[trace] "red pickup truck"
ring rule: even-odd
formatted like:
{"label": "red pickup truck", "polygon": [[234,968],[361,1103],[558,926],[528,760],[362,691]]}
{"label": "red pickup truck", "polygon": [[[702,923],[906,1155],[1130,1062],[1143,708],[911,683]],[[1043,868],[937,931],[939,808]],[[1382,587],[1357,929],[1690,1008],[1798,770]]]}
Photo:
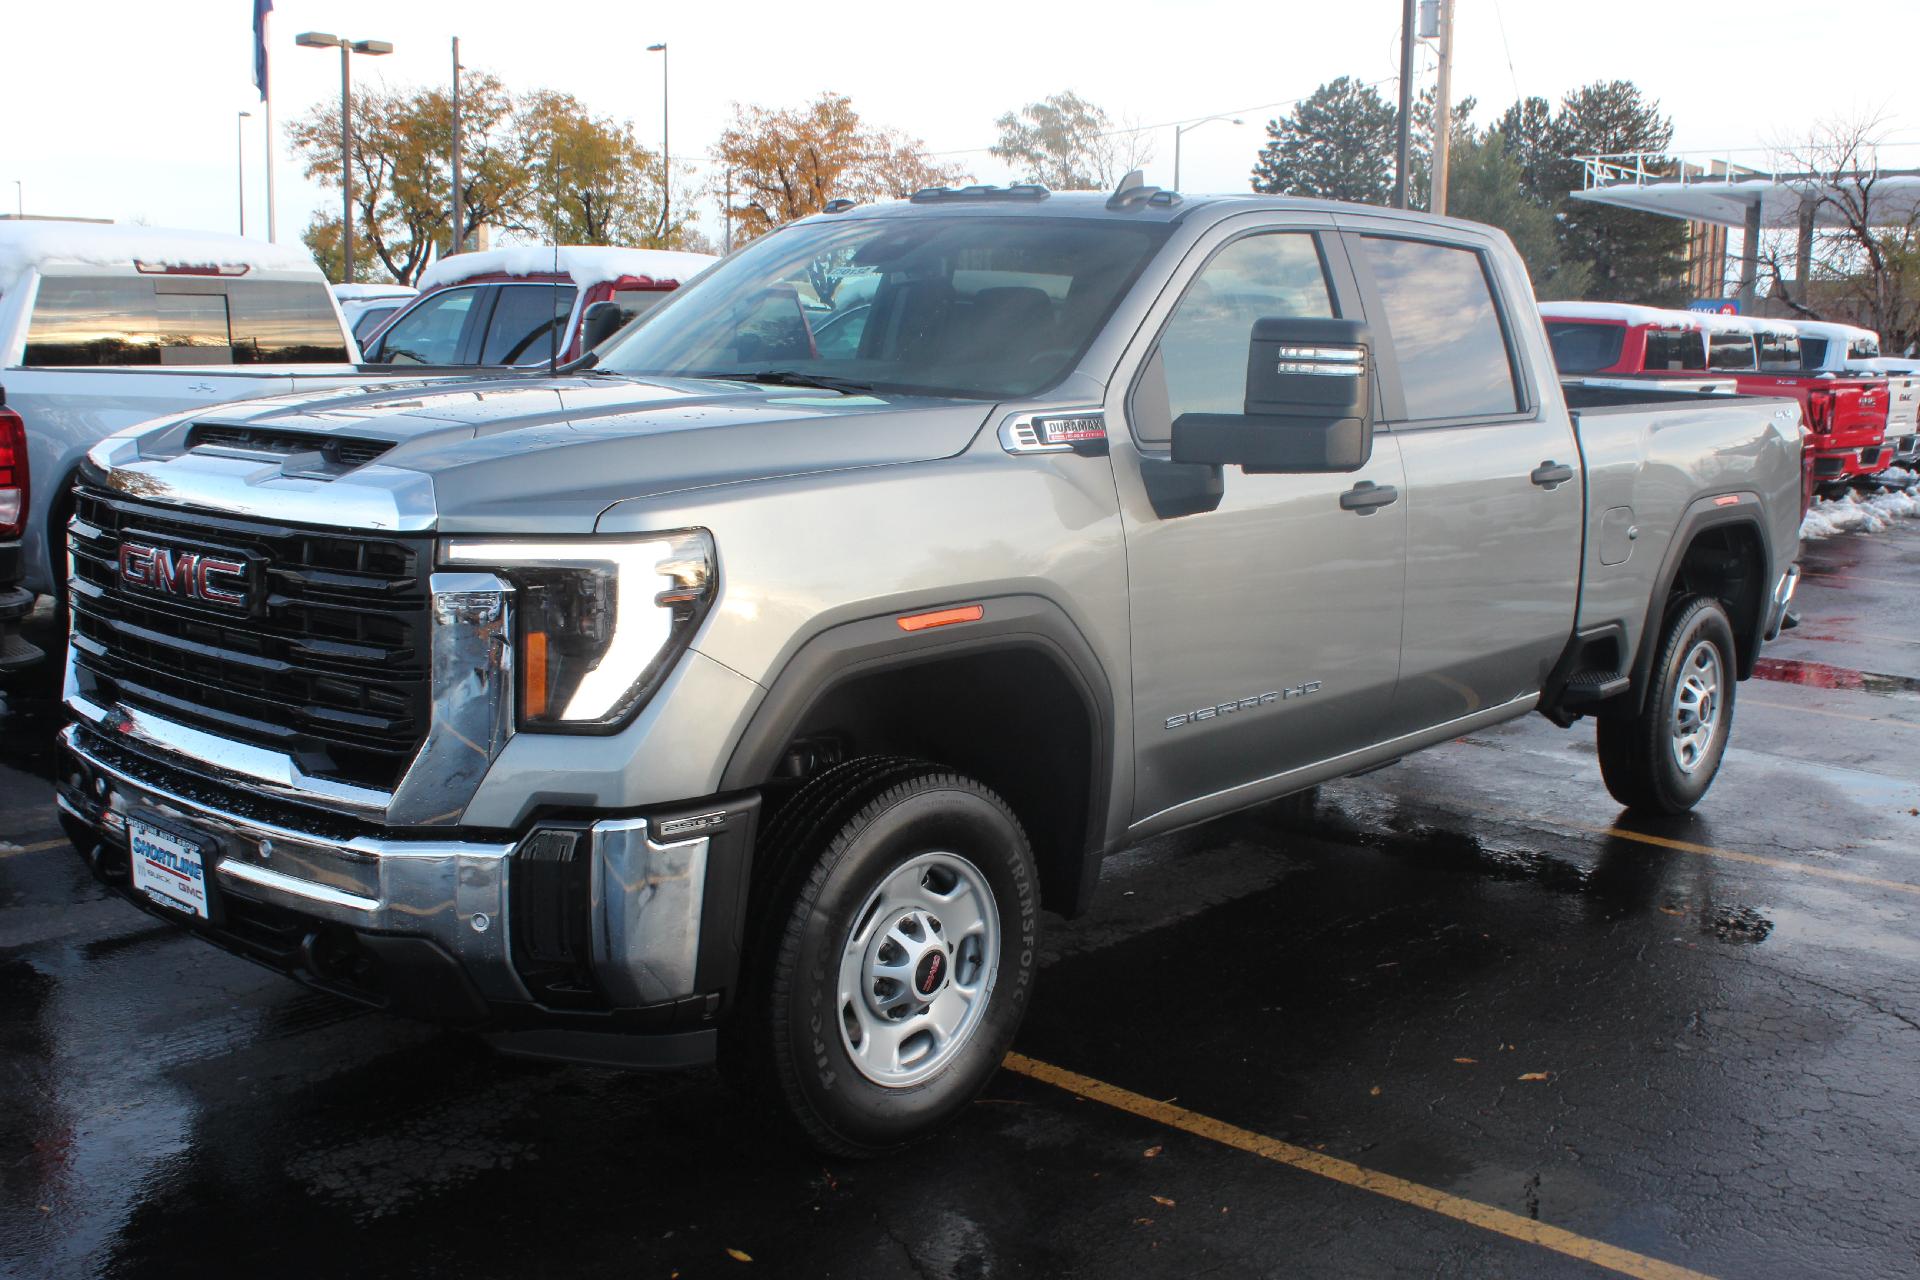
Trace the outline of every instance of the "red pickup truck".
{"label": "red pickup truck", "polygon": [[1742,394],[1795,398],[1802,406],[1811,483],[1817,487],[1837,487],[1884,469],[1892,460],[1886,437],[1890,396],[1885,376],[1812,372],[1803,367],[1799,335],[1791,322],[1595,302],[1540,303],[1558,369],[1564,375],[1664,375],[1732,378]]}

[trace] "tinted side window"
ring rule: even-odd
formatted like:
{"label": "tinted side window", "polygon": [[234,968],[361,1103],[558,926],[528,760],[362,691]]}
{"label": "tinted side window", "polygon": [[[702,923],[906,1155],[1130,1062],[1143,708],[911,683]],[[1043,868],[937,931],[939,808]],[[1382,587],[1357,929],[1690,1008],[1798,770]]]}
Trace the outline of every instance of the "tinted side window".
{"label": "tinted side window", "polygon": [[1649,330],[1646,335],[1646,347],[1643,367],[1645,371],[1703,370],[1706,366],[1706,349],[1702,334],[1696,331],[1669,331]]}
{"label": "tinted side window", "polygon": [[1427,242],[1364,236],[1362,252],[1378,286],[1392,338],[1409,421],[1514,413],[1523,406],[1481,254],[1473,250]]}
{"label": "tinted side window", "polygon": [[343,332],[327,287],[320,282],[308,283],[235,280],[227,284],[227,300],[231,316],[233,362],[237,364],[285,363],[340,363],[348,359]]}
{"label": "tinted side window", "polygon": [[41,279],[25,345],[24,364],[31,366],[155,365],[160,362],[153,281],[134,278],[82,277],[49,277]]}
{"label": "tinted side window", "polygon": [[1752,370],[1756,368],[1754,340],[1751,335],[1734,333],[1713,333],[1709,339],[1709,362],[1711,368],[1723,370]]}
{"label": "tinted side window", "polygon": [[1313,235],[1303,232],[1258,234],[1232,242],[1222,249],[1187,287],[1160,338],[1159,351],[1169,400],[1169,422],[1188,412],[1237,414],[1245,411],[1249,338],[1256,320],[1271,317],[1333,318],[1336,314],[1324,269]]}
{"label": "tinted side window", "polygon": [[1803,337],[1801,341],[1802,367],[1808,370],[1818,370],[1825,364],[1828,340],[1824,338],[1810,337]]}
{"label": "tinted side window", "polygon": [[400,318],[381,336],[380,359],[388,363],[445,365],[454,363],[459,353],[460,341],[470,312],[480,292],[476,287],[449,289],[426,297]]}
{"label": "tinted side window", "polygon": [[353,332],[356,340],[364,344],[384,322],[402,305],[397,302],[390,305],[380,305],[366,308],[353,324]]}
{"label": "tinted side window", "polygon": [[1766,334],[1759,337],[1759,350],[1760,368],[1769,371],[1797,371],[1802,366],[1798,338],[1776,334]]}
{"label": "tinted side window", "polygon": [[501,285],[479,361],[484,365],[512,365],[536,363],[547,359],[555,351],[564,349],[570,337],[561,331],[571,313],[576,292],[574,286],[532,285]]}
{"label": "tinted side window", "polygon": [[1547,324],[1548,338],[1557,369],[1563,373],[1588,373],[1611,367],[1620,359],[1626,332],[1625,326],[1611,323],[1551,322]]}

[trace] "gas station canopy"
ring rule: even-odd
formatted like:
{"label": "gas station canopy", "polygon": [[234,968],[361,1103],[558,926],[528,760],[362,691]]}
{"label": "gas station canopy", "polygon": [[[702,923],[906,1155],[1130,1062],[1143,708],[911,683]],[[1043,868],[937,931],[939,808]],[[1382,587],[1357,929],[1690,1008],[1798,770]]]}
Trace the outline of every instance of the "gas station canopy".
{"label": "gas station canopy", "polygon": [[[1901,225],[1913,220],[1920,207],[1920,170],[1876,170],[1856,174],[1758,173],[1750,169],[1716,165],[1718,172],[1701,173],[1696,166],[1682,165],[1678,174],[1671,173],[1672,159],[1652,156],[1580,156],[1585,166],[1584,188],[1571,194],[1575,199],[1689,220],[1742,228],[1753,227],[1756,210],[1760,229],[1799,229],[1806,207],[1813,206],[1815,227],[1843,227],[1842,208],[1858,208],[1863,190],[1867,193],[1869,220],[1876,225]],[[1648,171],[1656,163],[1670,172],[1662,174]]]}

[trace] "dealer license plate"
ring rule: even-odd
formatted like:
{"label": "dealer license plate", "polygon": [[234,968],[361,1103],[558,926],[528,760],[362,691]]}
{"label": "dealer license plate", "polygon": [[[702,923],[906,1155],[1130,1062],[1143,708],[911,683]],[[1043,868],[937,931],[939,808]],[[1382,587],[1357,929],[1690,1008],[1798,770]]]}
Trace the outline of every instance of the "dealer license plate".
{"label": "dealer license plate", "polygon": [[206,878],[207,870],[204,846],[196,841],[133,819],[127,821],[133,885],[161,905],[204,918],[210,917]]}

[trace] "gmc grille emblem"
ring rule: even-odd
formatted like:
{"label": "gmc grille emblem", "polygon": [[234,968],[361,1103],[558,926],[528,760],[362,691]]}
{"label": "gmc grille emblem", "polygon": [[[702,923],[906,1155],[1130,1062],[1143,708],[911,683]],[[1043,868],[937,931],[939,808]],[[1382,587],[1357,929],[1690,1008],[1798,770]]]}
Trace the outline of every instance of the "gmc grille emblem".
{"label": "gmc grille emblem", "polygon": [[243,562],[204,552],[181,551],[124,541],[119,548],[118,571],[122,584],[165,595],[243,610],[248,607],[248,566]]}

